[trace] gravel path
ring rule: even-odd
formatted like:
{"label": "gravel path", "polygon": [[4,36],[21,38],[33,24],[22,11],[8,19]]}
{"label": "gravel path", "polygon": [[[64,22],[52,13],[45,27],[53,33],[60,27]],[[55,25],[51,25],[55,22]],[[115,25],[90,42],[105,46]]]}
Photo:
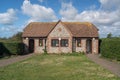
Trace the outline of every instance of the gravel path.
{"label": "gravel path", "polygon": [[99,57],[99,55],[87,54],[87,57],[96,63],[102,66],[110,71],[120,77],[120,64],[118,63],[109,61],[105,59]]}
{"label": "gravel path", "polygon": [[24,60],[28,58],[34,54],[27,54],[29,55],[24,55],[12,58],[1,60],[0,61],[0,67],[2,67],[6,66],[10,64],[12,64],[16,62]]}

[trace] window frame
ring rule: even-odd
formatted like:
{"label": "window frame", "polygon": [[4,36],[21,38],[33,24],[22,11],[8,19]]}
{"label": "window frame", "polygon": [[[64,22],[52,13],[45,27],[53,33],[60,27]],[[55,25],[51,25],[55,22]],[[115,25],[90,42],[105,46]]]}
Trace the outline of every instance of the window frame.
{"label": "window frame", "polygon": [[[51,39],[51,46],[54,47],[59,47],[59,40],[57,39]],[[55,40],[55,45],[53,41]],[[57,43],[58,40],[58,45],[56,45]]]}
{"label": "window frame", "polygon": [[[43,47],[43,39],[40,38],[39,41],[39,46],[42,47]],[[40,43],[41,43],[41,44],[40,45]]]}
{"label": "window frame", "polygon": [[77,47],[81,47],[81,39],[77,39]]}
{"label": "window frame", "polygon": [[[67,39],[61,39],[60,44],[61,47],[68,47],[69,45],[69,40]],[[66,41],[67,41],[67,42],[66,43]]]}

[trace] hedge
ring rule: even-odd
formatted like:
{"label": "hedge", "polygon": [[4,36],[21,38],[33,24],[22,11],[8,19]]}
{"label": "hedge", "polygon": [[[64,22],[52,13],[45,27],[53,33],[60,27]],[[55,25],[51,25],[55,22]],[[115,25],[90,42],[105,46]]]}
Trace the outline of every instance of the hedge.
{"label": "hedge", "polygon": [[22,43],[6,43],[0,42],[0,56],[3,57],[1,56],[12,55],[20,55],[24,54],[24,44]]}
{"label": "hedge", "polygon": [[102,56],[108,58],[118,60],[120,60],[120,39],[102,39],[101,45],[100,48],[100,52]]}

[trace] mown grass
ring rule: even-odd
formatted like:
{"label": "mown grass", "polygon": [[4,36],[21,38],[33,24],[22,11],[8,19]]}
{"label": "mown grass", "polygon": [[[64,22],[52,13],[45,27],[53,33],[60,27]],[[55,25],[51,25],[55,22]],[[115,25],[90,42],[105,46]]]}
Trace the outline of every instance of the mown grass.
{"label": "mown grass", "polygon": [[88,59],[85,55],[35,55],[30,58],[26,60],[12,64],[8,66],[0,68],[0,80],[120,80],[120,78],[111,73],[107,70],[94,63]]}

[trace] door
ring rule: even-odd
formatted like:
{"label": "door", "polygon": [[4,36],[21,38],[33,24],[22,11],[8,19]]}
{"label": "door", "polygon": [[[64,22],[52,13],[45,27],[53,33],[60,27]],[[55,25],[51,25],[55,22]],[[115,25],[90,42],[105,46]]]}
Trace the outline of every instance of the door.
{"label": "door", "polygon": [[76,40],[77,39],[73,38],[72,45],[72,51],[75,52],[76,52]]}
{"label": "door", "polygon": [[30,39],[29,42],[29,52],[32,53],[34,52],[34,39]]}
{"label": "door", "polygon": [[88,53],[92,53],[92,40],[91,39],[87,39],[86,44],[86,52]]}

